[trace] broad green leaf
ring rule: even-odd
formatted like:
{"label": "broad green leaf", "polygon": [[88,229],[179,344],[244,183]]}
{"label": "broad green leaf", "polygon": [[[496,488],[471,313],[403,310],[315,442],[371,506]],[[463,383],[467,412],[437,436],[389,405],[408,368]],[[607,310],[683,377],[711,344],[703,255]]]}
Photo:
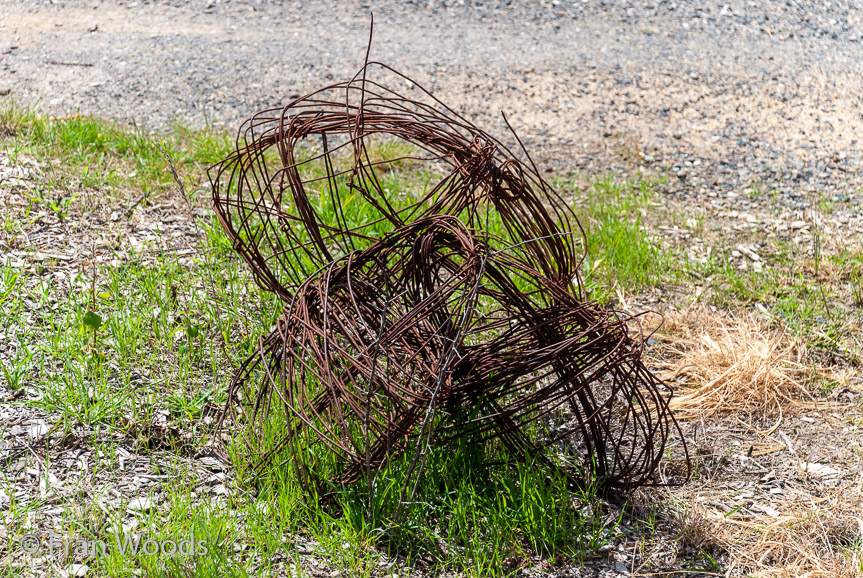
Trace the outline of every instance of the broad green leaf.
{"label": "broad green leaf", "polygon": [[93,311],[88,311],[84,314],[83,321],[84,325],[96,331],[101,327],[103,321],[101,316],[97,313]]}

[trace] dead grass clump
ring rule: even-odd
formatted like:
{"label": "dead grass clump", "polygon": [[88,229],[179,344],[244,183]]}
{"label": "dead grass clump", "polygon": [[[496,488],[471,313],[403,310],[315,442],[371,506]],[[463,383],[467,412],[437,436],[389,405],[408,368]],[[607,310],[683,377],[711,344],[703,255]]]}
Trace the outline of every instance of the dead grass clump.
{"label": "dead grass clump", "polygon": [[812,505],[810,509],[769,519],[734,519],[718,512],[707,517],[714,525],[714,539],[723,541],[734,560],[734,567],[747,575],[779,578],[827,576],[836,578],[861,576],[863,565],[859,551],[852,542],[860,540],[856,529],[849,526],[857,523],[854,518],[835,514],[832,508]]}
{"label": "dead grass clump", "polygon": [[667,315],[664,324],[654,336],[662,343],[652,354],[660,377],[684,389],[672,401],[671,406],[680,420],[707,414],[731,412],[750,415],[769,416],[782,413],[784,408],[799,406],[811,397],[804,387],[805,367],[800,363],[805,346],[782,333],[771,330],[750,317],[727,318],[704,309],[691,309]]}

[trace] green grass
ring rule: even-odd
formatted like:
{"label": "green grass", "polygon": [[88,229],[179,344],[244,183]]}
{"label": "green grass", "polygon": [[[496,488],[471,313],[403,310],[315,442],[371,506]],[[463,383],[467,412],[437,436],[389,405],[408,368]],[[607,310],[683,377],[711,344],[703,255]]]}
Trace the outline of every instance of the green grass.
{"label": "green grass", "polygon": [[860,289],[859,281],[863,255],[844,250],[825,256],[833,274],[816,274],[816,259],[815,255],[795,254],[789,244],[778,241],[773,243],[772,265],[761,271],[741,271],[733,263],[725,251],[698,269],[711,286],[713,303],[728,309],[738,308],[757,309],[767,312],[776,324],[792,336],[803,340],[812,351],[842,356],[855,365],[861,362],[861,352],[855,342],[853,330],[860,331],[863,302],[857,299]]}
{"label": "green grass", "polygon": [[[193,198],[207,190],[201,186],[205,181],[204,168],[219,160],[231,150],[233,140],[227,133],[211,129],[193,130],[177,125],[166,133],[152,134],[138,128],[130,128],[95,118],[77,115],[56,121],[8,98],[0,101],[0,127],[5,135],[3,139],[4,150],[13,163],[21,154],[29,158],[48,159],[55,168],[55,176],[60,178],[67,187],[74,185],[81,189],[94,188],[119,193],[132,191],[146,201],[173,190],[174,185],[170,172],[166,170],[163,149],[169,153],[186,181],[186,187]],[[36,194],[41,203],[44,197]],[[47,185],[56,184],[50,180]]]}
{"label": "green grass", "polygon": [[587,247],[584,268],[584,277],[593,297],[603,302],[612,296],[615,288],[624,287],[629,292],[638,292],[674,279],[679,269],[678,259],[674,253],[663,249],[652,239],[642,216],[657,201],[656,183],[646,180],[635,182],[622,182],[610,174],[595,181],[581,197],[581,202],[576,205],[579,218],[587,238]]}

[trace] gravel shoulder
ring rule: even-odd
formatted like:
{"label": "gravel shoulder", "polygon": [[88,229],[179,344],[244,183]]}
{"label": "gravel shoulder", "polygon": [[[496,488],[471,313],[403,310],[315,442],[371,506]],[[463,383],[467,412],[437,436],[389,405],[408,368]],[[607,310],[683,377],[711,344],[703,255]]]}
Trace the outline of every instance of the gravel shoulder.
{"label": "gravel shoulder", "polygon": [[674,190],[705,199],[708,193],[750,187],[777,188],[791,208],[806,208],[806,193],[858,188],[863,118],[863,44],[860,37],[861,7],[857,2],[606,3],[602,2],[293,2],[110,2],[52,3],[0,2],[0,89],[56,115],[78,111],[158,130],[176,121],[197,125],[211,122],[230,128],[260,109],[285,104],[289,99],[355,73],[366,51],[370,11],[377,21],[371,56],[404,72],[471,119],[498,134],[506,133],[501,110],[544,163],[557,170],[603,171],[621,164],[675,173],[680,180]]}

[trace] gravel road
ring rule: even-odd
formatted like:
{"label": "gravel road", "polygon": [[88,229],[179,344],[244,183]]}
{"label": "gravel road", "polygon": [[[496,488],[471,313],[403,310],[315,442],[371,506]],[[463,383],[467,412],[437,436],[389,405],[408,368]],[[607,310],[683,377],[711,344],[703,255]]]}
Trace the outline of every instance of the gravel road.
{"label": "gravel road", "polygon": [[859,192],[863,130],[863,1],[805,2],[796,0],[599,2],[594,0],[540,2],[387,0],[290,2],[261,1],[45,2],[2,0],[0,4],[0,92],[10,91],[19,101],[36,103],[51,114],[96,114],[159,130],[174,121],[196,124],[207,122],[233,127],[250,114],[354,73],[361,63],[368,38],[369,11],[376,21],[372,58],[396,67],[493,133],[503,134],[502,110],[543,162],[556,168],[595,171],[624,165],[673,172],[671,193],[719,205],[754,186],[774,191],[789,209],[803,210],[815,192],[853,209],[862,198]]}

